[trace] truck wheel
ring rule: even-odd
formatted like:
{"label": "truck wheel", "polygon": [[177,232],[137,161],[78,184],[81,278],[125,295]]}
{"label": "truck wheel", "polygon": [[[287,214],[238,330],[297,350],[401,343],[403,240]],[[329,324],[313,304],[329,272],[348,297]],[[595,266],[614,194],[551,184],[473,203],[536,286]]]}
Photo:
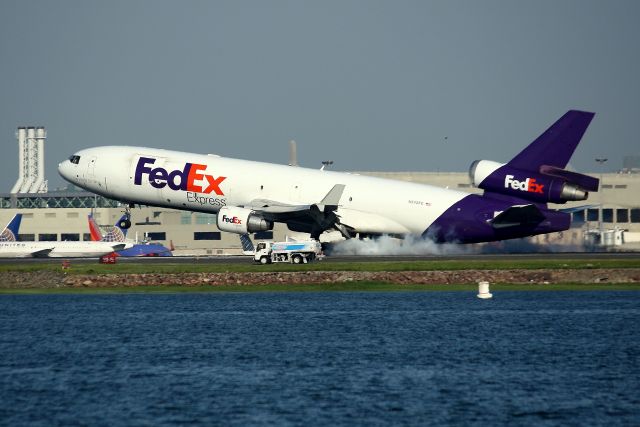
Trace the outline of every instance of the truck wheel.
{"label": "truck wheel", "polygon": [[269,263],[269,261],[268,257],[264,256],[263,255],[260,259],[260,263],[264,265]]}
{"label": "truck wheel", "polygon": [[301,255],[294,255],[292,259],[293,263],[296,264],[301,264],[303,260]]}

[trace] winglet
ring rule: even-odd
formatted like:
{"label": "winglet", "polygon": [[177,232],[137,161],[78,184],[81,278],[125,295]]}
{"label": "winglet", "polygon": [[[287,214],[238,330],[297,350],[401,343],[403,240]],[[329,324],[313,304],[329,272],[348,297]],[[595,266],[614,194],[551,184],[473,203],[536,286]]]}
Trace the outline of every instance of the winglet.
{"label": "winglet", "polygon": [[320,205],[329,206],[338,206],[343,193],[346,186],[343,184],[336,184],[327,194],[320,203]]}

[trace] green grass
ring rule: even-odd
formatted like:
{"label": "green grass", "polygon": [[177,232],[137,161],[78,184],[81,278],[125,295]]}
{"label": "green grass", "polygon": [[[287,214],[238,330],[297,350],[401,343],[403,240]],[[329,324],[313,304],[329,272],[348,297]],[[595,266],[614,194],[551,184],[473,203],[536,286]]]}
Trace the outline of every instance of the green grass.
{"label": "green grass", "polygon": [[[154,262],[150,263],[121,263],[113,265],[105,265],[82,262],[74,263],[73,260],[67,274],[162,273],[166,274],[189,273],[261,272],[330,271],[411,271],[521,269],[584,269],[607,268],[640,268],[640,261],[632,259],[608,259],[544,260],[534,259],[512,260],[448,260],[357,262],[341,262],[321,261],[303,265],[280,264],[270,265],[256,265],[248,258],[246,263],[208,263],[195,261],[191,263]],[[0,265],[0,272],[61,271],[61,265],[57,263],[17,263]]]}
{"label": "green grass", "polygon": [[[408,292],[453,291],[477,292],[478,286],[466,284],[416,285],[401,285],[378,282],[350,282],[348,283],[316,284],[295,284],[291,285],[279,284],[248,285],[156,286],[93,288],[54,288],[32,289],[0,289],[0,295],[5,294],[112,294],[135,293],[159,293],[216,292],[231,293],[244,292],[248,293],[259,292]],[[640,291],[640,283],[626,284],[547,284],[543,285],[535,284],[497,284],[491,286],[491,293],[498,294],[503,291],[615,291],[622,290],[633,291]]]}

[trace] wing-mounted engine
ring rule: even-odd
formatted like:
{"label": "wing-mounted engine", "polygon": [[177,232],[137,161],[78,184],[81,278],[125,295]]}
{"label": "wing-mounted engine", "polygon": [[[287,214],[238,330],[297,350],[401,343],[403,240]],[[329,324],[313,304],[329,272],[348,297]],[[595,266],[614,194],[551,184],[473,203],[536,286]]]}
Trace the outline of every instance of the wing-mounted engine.
{"label": "wing-mounted engine", "polygon": [[536,171],[525,170],[488,160],[478,160],[472,163],[469,172],[470,178],[474,186],[494,193],[498,193],[536,202],[547,203],[565,203],[569,201],[578,201],[587,199],[589,191],[598,191],[599,180],[593,177],[565,170],[556,166],[543,165],[539,166]]}
{"label": "wing-mounted engine", "polygon": [[257,214],[251,209],[236,207],[222,207],[218,213],[216,222],[218,228],[222,231],[230,232],[240,234],[252,233],[262,231],[273,230],[273,222],[269,221]]}

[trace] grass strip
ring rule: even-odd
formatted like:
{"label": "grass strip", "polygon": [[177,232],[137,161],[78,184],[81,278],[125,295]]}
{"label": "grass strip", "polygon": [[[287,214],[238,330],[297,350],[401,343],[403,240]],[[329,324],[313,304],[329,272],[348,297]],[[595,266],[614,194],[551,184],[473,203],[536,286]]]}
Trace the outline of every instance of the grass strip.
{"label": "grass strip", "polygon": [[[82,262],[75,263],[71,262],[71,268],[65,271],[69,274],[140,274],[147,273],[168,274],[191,273],[280,272],[323,271],[367,271],[371,272],[422,271],[492,270],[523,269],[527,270],[544,269],[555,269],[640,268],[640,261],[633,259],[578,259],[548,260],[533,259],[517,260],[441,260],[358,262],[340,262],[322,261],[304,265],[281,264],[271,265],[256,265],[248,259],[246,264],[232,263],[211,263],[195,261],[189,264],[168,262],[164,263],[153,262],[149,263],[121,263],[113,265],[105,265]],[[61,271],[61,265],[56,263],[15,263],[15,264],[0,264],[0,272],[16,272]]]}

